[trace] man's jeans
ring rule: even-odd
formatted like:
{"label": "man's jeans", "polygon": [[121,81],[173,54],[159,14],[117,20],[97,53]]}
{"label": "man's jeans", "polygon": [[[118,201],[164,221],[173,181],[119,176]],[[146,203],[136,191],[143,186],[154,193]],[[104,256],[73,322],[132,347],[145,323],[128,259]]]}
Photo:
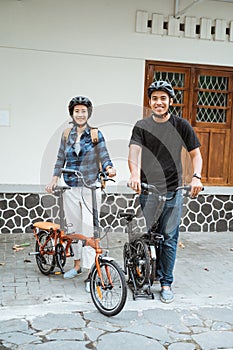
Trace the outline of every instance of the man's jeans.
{"label": "man's jeans", "polygon": [[[175,263],[180,221],[182,212],[183,198],[181,191],[178,191],[174,199],[165,202],[162,211],[158,220],[158,232],[164,236],[164,240],[161,245],[160,250],[160,257],[158,262],[158,266],[157,275],[160,280],[161,286],[171,286],[173,279],[173,271]],[[139,198],[140,202],[146,222],[147,228],[149,230],[154,223],[154,219],[156,215],[157,218],[156,209],[158,205],[158,200],[153,194],[147,195],[141,194]],[[168,192],[166,196],[168,199],[174,193]]]}

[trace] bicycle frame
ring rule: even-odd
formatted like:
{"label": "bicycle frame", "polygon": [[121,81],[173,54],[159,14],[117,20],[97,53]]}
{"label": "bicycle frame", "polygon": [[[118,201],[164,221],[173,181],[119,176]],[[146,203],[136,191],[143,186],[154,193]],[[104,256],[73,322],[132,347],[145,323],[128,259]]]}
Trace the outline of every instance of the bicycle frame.
{"label": "bicycle frame", "polygon": [[[93,185],[88,185],[85,181],[82,174],[80,172],[70,169],[64,169],[63,167],[62,172],[72,174],[78,177],[81,181],[84,187],[91,189],[92,201],[92,206],[93,226],[94,228],[93,237],[87,237],[81,234],[76,233],[67,235],[62,235],[64,240],[71,240],[71,244],[73,240],[77,239],[78,240],[82,240],[84,245],[90,246],[95,249],[96,253],[95,259],[95,263],[97,270],[99,278],[100,278],[102,287],[105,288],[105,285],[100,266],[100,261],[104,258],[102,249],[100,245],[100,229],[98,216],[98,212],[96,194],[96,190],[102,186],[100,181]],[[107,178],[106,173],[100,172],[98,177],[102,176],[105,181],[112,179]],[[108,266],[105,266],[106,272],[109,277],[110,275],[108,270]],[[113,283],[110,277],[109,280],[113,288]]]}
{"label": "bicycle frame", "polygon": [[[80,240],[83,242],[83,246],[91,246],[96,252],[95,260],[95,264],[97,269],[98,275],[101,281],[102,287],[105,288],[105,286],[100,266],[100,261],[106,257],[102,256],[103,251],[100,245],[100,229],[98,217],[98,213],[96,195],[96,185],[90,186],[86,184],[82,176],[80,175],[82,181],[84,186],[91,189],[92,197],[93,228],[94,227],[93,237],[88,237],[84,235],[76,233],[72,234],[65,234],[64,229],[64,220],[62,215],[61,225],[49,222],[37,222],[32,225],[34,235],[39,246],[39,252],[35,253],[29,253],[32,255],[41,254],[42,256],[46,254],[56,256],[56,247],[58,243],[62,244],[66,243],[65,251],[66,257],[73,256],[69,252],[73,240]],[[41,244],[38,235],[38,231],[39,229],[49,232],[49,236],[43,244]],[[44,250],[47,244],[51,238],[54,240],[53,249],[52,251]],[[107,271],[108,267],[106,265],[106,272],[109,278],[112,287],[113,287],[113,283],[108,270]],[[63,169],[63,172],[75,173],[75,171],[71,170]],[[59,267],[62,273],[64,273],[63,267],[59,263]],[[63,209],[63,203],[60,198],[61,211]],[[59,228],[62,227],[62,229]]]}

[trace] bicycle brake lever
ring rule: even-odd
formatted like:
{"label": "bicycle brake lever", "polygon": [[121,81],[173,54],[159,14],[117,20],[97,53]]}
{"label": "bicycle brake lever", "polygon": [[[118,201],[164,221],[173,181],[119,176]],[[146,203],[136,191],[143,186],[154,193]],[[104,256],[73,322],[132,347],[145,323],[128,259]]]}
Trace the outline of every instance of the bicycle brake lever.
{"label": "bicycle brake lever", "polygon": [[104,181],[111,181],[115,182],[115,180],[111,178],[108,177],[108,172],[107,171],[105,172],[100,172],[98,177],[100,181],[100,179],[102,175]]}

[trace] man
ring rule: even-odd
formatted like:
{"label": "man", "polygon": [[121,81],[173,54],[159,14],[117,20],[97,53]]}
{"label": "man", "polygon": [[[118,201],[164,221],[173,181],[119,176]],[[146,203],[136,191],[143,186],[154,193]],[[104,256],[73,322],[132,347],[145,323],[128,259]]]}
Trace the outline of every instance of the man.
{"label": "man", "polygon": [[[130,173],[129,186],[134,190],[140,194],[140,202],[146,222],[147,229],[151,228],[153,224],[153,220],[156,209],[156,198],[152,195],[141,194],[141,182],[155,185],[161,194],[170,197],[176,188],[182,184],[182,171],[181,152],[183,147],[186,148],[190,155],[193,168],[193,175],[191,183],[191,197],[196,197],[202,188],[201,177],[202,163],[202,159],[199,147],[200,143],[191,125],[184,119],[169,113],[169,106],[173,104],[173,99],[175,95],[172,87],[167,81],[155,81],[149,86],[148,90],[149,104],[152,111],[151,116],[141,120],[136,123],[133,129],[129,149],[129,154],[128,161]],[[159,219],[159,232],[164,235],[164,240],[162,244],[157,276],[160,281],[161,287],[160,298],[162,302],[169,303],[174,300],[174,295],[171,287],[173,280],[173,271],[175,262],[177,245],[179,233],[179,227],[182,210],[182,194],[178,191],[174,199],[165,203],[163,210]]]}

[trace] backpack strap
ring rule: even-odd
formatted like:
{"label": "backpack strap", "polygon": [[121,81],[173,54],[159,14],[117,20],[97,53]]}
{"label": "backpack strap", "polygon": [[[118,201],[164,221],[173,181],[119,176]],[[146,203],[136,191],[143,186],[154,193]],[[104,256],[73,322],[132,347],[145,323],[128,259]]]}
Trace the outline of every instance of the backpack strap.
{"label": "backpack strap", "polygon": [[[98,128],[91,128],[90,130],[92,143],[95,144],[99,143],[98,142]],[[68,139],[70,133],[72,129],[73,128],[67,128],[63,131],[63,135],[65,142],[66,143]]]}
{"label": "backpack strap", "polygon": [[67,141],[72,128],[66,128],[63,133],[63,137],[65,141],[66,144]]}
{"label": "backpack strap", "polygon": [[[90,130],[92,143],[94,144],[94,145],[98,143],[98,128],[91,128]],[[101,189],[104,190],[106,185],[106,182],[102,180],[101,183]],[[99,162],[99,171],[102,171],[102,165],[100,159]]]}
{"label": "backpack strap", "polygon": [[90,130],[92,143],[95,144],[99,143],[98,142],[98,128],[91,128]]}

